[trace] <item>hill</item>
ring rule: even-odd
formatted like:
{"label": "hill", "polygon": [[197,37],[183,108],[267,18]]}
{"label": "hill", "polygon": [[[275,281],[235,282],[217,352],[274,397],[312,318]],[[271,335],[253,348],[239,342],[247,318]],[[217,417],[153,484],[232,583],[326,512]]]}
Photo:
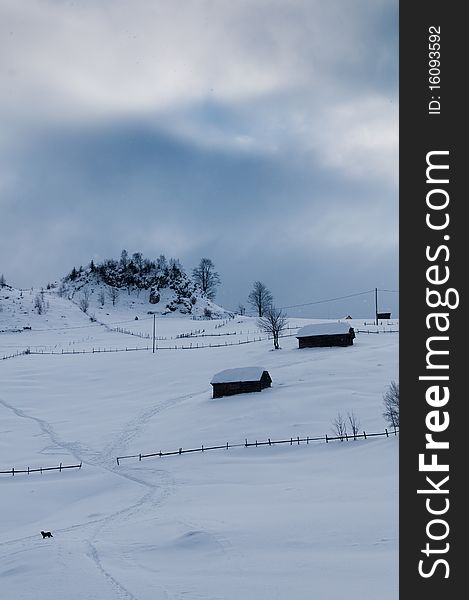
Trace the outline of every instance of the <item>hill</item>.
{"label": "hill", "polygon": [[137,252],[127,261],[109,259],[99,264],[92,262],[86,267],[73,268],[65,277],[40,289],[19,290],[7,285],[0,288],[0,332],[17,331],[49,327],[81,326],[86,318],[94,322],[110,323],[124,319],[135,318],[139,319],[148,315],[169,316],[186,316],[193,319],[230,318],[232,314],[213,302],[186,273],[179,261],[161,256],[155,261],[145,259]]}
{"label": "hill", "polygon": [[[213,598],[254,600],[306,594],[334,600],[365,597],[396,600],[398,576],[398,437],[386,436],[343,442],[295,443],[296,437],[332,435],[334,417],[353,412],[366,432],[384,432],[382,393],[398,373],[398,334],[367,326],[380,335],[358,332],[352,347],[299,350],[295,334],[298,328],[318,320],[291,319],[279,351],[258,331],[255,319],[247,317],[193,321],[190,315],[174,312],[156,315],[157,352],[145,351],[154,318],[143,310],[135,321],[138,292],[124,290],[115,308],[108,301],[100,314],[109,319],[106,325],[94,322],[74,303],[83,289],[79,280],[68,284],[72,299],[58,295],[54,289],[44,291],[49,308],[32,330],[0,335],[0,352],[24,347],[57,354],[29,354],[1,361],[0,422],[0,470],[83,463],[82,469],[0,476],[0,578],[4,596],[23,600],[81,598],[156,600],[170,598]],[[256,365],[269,370],[273,386],[258,393],[212,399],[210,381],[216,371]],[[291,437],[294,443],[176,455],[177,449]],[[174,449],[176,456],[138,460],[138,453],[149,453]],[[43,541],[40,530],[52,531],[54,538]],[[103,347],[123,350],[119,352],[98,353]],[[117,464],[116,456],[137,456]],[[364,322],[349,322],[359,331]],[[84,285],[97,285],[89,275]],[[26,298],[33,303],[34,291]],[[125,351],[132,346],[142,351]],[[77,353],[59,355],[71,349]]]}

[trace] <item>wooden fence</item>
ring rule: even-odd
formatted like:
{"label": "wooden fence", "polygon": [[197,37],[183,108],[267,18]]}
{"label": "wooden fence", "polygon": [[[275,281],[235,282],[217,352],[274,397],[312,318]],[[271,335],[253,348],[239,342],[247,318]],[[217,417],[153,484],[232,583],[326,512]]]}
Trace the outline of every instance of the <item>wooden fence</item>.
{"label": "wooden fence", "polygon": [[[152,351],[152,346],[144,346],[142,347],[108,348],[97,348],[78,350],[31,350],[30,348],[8,355],[3,355],[2,360],[28,354],[35,355],[72,355],[85,354],[108,353],[139,351]],[[205,344],[207,343],[192,342],[188,345],[178,344],[162,346],[157,344],[154,350],[190,350],[208,348],[216,348],[236,346],[259,342],[272,340],[271,336],[265,337],[259,336],[252,339],[240,340],[233,342],[215,343]],[[154,338],[158,340],[164,340],[175,339],[180,340],[201,337],[213,337],[239,335],[236,333],[226,333],[224,334],[207,334],[197,335],[183,334],[179,337],[173,338]],[[370,330],[354,329],[357,334],[399,333],[399,330]],[[296,334],[290,333],[278,336],[281,338],[292,337],[296,337]]]}
{"label": "wooden fence", "polygon": [[367,330],[355,329],[355,332],[359,334],[371,334],[390,333],[399,333],[399,330],[394,330],[390,329],[388,330],[384,329],[378,330]]}
{"label": "wooden fence", "polygon": [[388,437],[392,435],[396,436],[400,431],[394,428],[391,432],[386,428],[384,432],[370,433],[365,432],[352,434],[345,434],[341,436],[328,436],[328,435],[313,437],[292,437],[280,440],[273,440],[269,438],[267,441],[260,441],[248,442],[247,438],[243,443],[231,444],[227,441],[224,445],[206,446],[202,445],[198,448],[184,449],[181,446],[178,450],[162,452],[162,451],[144,454],[143,453],[116,457],[117,465],[120,465],[120,461],[127,459],[133,459],[137,458],[140,462],[144,458],[170,456],[180,455],[189,453],[202,452],[213,450],[219,450],[223,449],[227,450],[231,448],[270,446],[282,444],[295,445],[308,444],[315,442],[323,442],[328,443],[334,441],[346,442],[361,439],[366,439],[374,437],[384,436]]}
{"label": "wooden fence", "polygon": [[[143,347],[109,348],[93,348],[89,350],[63,350],[59,351],[47,350],[27,350],[17,354],[46,355],[72,355],[85,354],[108,353],[122,352],[139,351],[152,351],[152,346],[145,346]],[[272,338],[263,338],[259,337],[251,340],[240,340],[237,342],[214,343],[210,344],[190,343],[188,346],[183,344],[179,345],[162,346],[158,345],[154,346],[156,351],[163,350],[190,350],[206,348],[216,348],[232,346],[236,346],[269,340]]]}
{"label": "wooden fence", "polygon": [[43,467],[32,469],[29,467],[26,469],[17,469],[13,468],[9,470],[5,471],[0,471],[0,474],[6,474],[14,476],[17,474],[27,473],[28,475],[31,473],[39,472],[42,474],[43,472],[57,470],[60,472],[66,469],[81,469],[82,463],[78,465],[63,465],[61,462],[60,465],[56,467]]}
{"label": "wooden fence", "polygon": [[[328,435],[312,437],[294,437],[278,440],[273,440],[269,437],[267,441],[259,441],[249,442],[247,437],[243,443],[238,443],[232,444],[228,443],[220,445],[202,446],[197,448],[183,449],[181,446],[178,450],[170,451],[161,451],[152,453],[129,455],[116,457],[117,466],[122,460],[129,459],[137,459],[140,461],[145,458],[171,456],[214,450],[228,449],[232,448],[270,446],[283,444],[287,444],[291,446],[316,442],[323,442],[328,443],[334,441],[346,442],[361,439],[368,439],[374,437],[384,436],[389,437],[392,435],[397,436],[400,430],[396,429],[390,432],[386,427],[385,432],[371,433],[366,432],[351,434],[345,434],[341,436],[328,436]],[[13,476],[20,474],[42,473],[55,470],[61,472],[67,469],[82,469],[82,462],[77,465],[61,465],[54,467],[45,467],[21,469],[12,468],[8,470],[0,471],[0,475],[9,475]]]}
{"label": "wooden fence", "polygon": [[17,352],[7,355],[2,356],[2,360],[6,360],[12,358],[23,355],[30,354],[29,348],[25,350],[17,351]]}

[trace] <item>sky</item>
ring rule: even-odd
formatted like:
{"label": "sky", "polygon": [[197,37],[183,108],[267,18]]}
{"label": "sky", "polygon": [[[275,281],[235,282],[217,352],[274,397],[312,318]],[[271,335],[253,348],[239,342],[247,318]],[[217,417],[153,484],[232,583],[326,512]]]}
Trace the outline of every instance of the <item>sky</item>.
{"label": "sky", "polygon": [[[277,306],[288,307],[380,288],[380,309],[398,314],[398,0],[72,0],[0,0],[0,272],[15,287],[41,286],[66,274],[75,266],[118,256],[123,248],[153,258],[163,253],[180,259],[188,272],[204,257],[211,257],[222,280],[216,300],[228,309],[244,303],[254,281],[262,280],[273,293]],[[373,292],[341,300],[290,309],[291,314],[308,317],[371,316],[374,310]]]}

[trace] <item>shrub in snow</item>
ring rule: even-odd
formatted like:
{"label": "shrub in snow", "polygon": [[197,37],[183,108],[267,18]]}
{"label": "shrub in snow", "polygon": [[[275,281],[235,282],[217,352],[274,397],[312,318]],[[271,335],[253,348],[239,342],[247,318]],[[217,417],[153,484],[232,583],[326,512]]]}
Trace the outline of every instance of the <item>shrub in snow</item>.
{"label": "shrub in snow", "polygon": [[100,290],[98,294],[98,302],[102,305],[100,306],[104,306],[105,302],[105,295],[104,290]]}
{"label": "shrub in snow", "polygon": [[343,438],[347,435],[347,424],[345,419],[339,411],[337,416],[332,423],[332,431],[336,437],[339,437],[343,442]]}
{"label": "shrub in snow", "polygon": [[43,295],[39,294],[38,293],[35,297],[34,304],[34,308],[40,316],[46,312],[46,307],[44,302]]}
{"label": "shrub in snow", "polygon": [[89,307],[89,305],[90,294],[89,290],[85,289],[80,296],[78,303],[79,308],[86,314]]}
{"label": "shrub in snow", "polygon": [[114,307],[117,302],[118,302],[119,296],[119,291],[117,288],[113,287],[112,286],[109,290],[109,297]]}
{"label": "shrub in snow", "polygon": [[384,408],[383,416],[388,423],[394,428],[399,427],[399,384],[394,381],[392,381],[387,390],[383,396],[383,400]]}
{"label": "shrub in snow", "polygon": [[156,289],[152,288],[150,289],[149,300],[150,304],[156,304],[160,302],[160,294]]}

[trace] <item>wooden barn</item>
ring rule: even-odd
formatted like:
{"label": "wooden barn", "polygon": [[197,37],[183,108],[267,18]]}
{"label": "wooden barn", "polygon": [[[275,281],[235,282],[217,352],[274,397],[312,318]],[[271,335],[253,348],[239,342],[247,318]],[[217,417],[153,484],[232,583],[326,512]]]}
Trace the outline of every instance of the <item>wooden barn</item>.
{"label": "wooden barn", "polygon": [[300,329],[296,336],[299,341],[299,348],[323,347],[342,346],[347,346],[352,345],[355,337],[354,329],[347,324],[348,323],[327,323],[307,325]]}
{"label": "wooden barn", "polygon": [[390,319],[391,317],[391,312],[382,312],[380,313],[376,313],[376,318],[379,319]]}
{"label": "wooden barn", "polygon": [[261,367],[243,367],[224,370],[214,375],[210,383],[213,388],[213,398],[217,398],[237,394],[255,392],[259,392],[263,389],[271,386],[272,380],[267,370]]}

